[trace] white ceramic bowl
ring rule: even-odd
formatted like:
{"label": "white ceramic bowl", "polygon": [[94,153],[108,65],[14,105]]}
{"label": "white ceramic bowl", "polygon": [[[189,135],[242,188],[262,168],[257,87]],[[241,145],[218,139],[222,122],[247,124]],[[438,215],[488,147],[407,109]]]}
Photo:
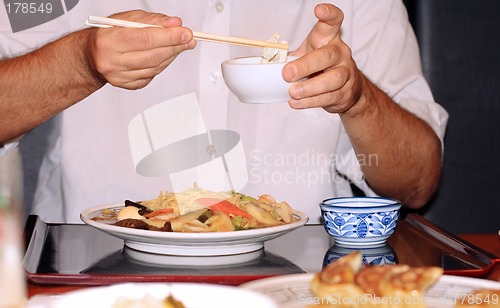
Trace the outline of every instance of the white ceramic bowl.
{"label": "white ceramic bowl", "polygon": [[320,206],[324,227],[328,234],[333,237],[335,241],[335,245],[349,247],[358,247],[381,246],[385,245],[387,238],[394,233],[397,225],[400,212],[401,204],[399,201],[387,198],[375,197],[346,197],[342,198],[333,198],[327,199],[320,203]]}
{"label": "white ceramic bowl", "polygon": [[249,103],[272,103],[287,102],[290,98],[288,91],[291,84],[286,82],[282,76],[282,69],[286,63],[297,58],[288,56],[287,62],[277,63],[261,63],[261,57],[247,57],[228,60],[222,63],[222,71],[225,82],[228,87],[242,102]]}

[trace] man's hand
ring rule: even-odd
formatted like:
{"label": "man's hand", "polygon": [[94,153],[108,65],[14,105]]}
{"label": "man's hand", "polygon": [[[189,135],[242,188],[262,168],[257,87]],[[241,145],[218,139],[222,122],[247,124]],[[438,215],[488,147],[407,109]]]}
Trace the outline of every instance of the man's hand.
{"label": "man's hand", "polygon": [[289,103],[292,108],[299,109],[321,107],[331,113],[338,113],[357,157],[377,157],[377,164],[365,164],[360,160],[360,166],[366,182],[377,194],[401,200],[407,207],[416,208],[423,206],[433,194],[437,187],[441,170],[441,148],[439,140],[428,124],[398,105],[388,95],[369,80],[358,68],[352,56],[351,48],[340,38],[340,30],[343,20],[343,12],[338,8],[329,4],[318,4],[314,12],[318,20],[300,47],[291,54],[301,57],[283,67],[283,78],[289,82],[294,82],[289,91],[291,98]]}
{"label": "man's hand", "polygon": [[117,14],[110,16],[113,18],[162,26],[163,27],[131,28],[114,27],[94,30],[89,40],[88,56],[90,65],[96,70],[96,78],[102,79],[114,86],[129,89],[140,89],[149,84],[153,78],[164,70],[176,57],[180,52],[195,48],[196,43],[193,39],[191,30],[182,26],[182,20],[177,17],[170,17],[165,15],[138,10]]}
{"label": "man's hand", "polygon": [[314,10],[318,21],[300,47],[291,54],[302,57],[286,65],[283,70],[283,78],[289,82],[295,82],[290,89],[291,99],[289,103],[291,107],[298,109],[317,107],[322,107],[327,111],[333,113],[342,113],[348,111],[358,100],[361,94],[361,89],[364,77],[357,67],[352,57],[351,50],[340,37],[340,31],[344,16],[340,9],[330,4],[320,4]]}

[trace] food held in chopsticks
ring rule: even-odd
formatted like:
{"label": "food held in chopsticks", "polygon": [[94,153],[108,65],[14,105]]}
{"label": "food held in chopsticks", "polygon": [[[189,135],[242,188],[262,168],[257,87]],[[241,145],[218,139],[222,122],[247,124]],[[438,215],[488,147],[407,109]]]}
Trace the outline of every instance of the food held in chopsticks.
{"label": "food held in chopsticks", "polygon": [[102,216],[95,217],[94,220],[112,219],[116,217],[115,225],[125,227],[148,230],[171,232],[223,232],[254,229],[283,225],[297,220],[294,216],[292,208],[285,202],[277,202],[271,195],[265,195],[255,198],[235,192],[215,192],[204,190],[195,184],[194,187],[180,193],[163,192],[155,199],[139,202],[126,201],[124,208],[117,212],[111,211],[102,213]]}
{"label": "food held in chopsticks", "polygon": [[[287,49],[283,49],[271,47],[266,47],[263,51],[262,56],[261,63],[275,63],[286,62],[287,58],[288,51]],[[268,42],[277,43],[279,42],[280,35],[276,33],[268,40]],[[287,42],[283,42],[281,43],[285,43]]]}
{"label": "food held in chopsticks", "polygon": [[[319,299],[319,307],[425,307],[424,293],[436,282],[444,271],[438,267],[412,267],[405,265],[391,265],[387,266],[363,265],[362,256],[359,252],[353,252],[330,264],[321,271],[315,275],[311,283],[311,290]],[[317,306],[309,306],[312,308]]]}

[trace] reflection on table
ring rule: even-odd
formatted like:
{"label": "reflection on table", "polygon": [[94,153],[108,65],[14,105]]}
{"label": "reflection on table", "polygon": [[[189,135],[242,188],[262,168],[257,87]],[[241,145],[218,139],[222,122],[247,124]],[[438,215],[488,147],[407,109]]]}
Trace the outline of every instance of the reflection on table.
{"label": "reflection on table", "polygon": [[[248,255],[226,259],[201,260],[196,258],[178,259],[173,263],[169,264],[172,260],[161,258],[144,258],[124,246],[124,241],[86,225],[66,225],[48,224],[38,221],[37,228],[28,228],[26,233],[30,248],[26,254],[25,263],[30,289],[30,295],[51,291],[72,289],[78,285],[95,285],[126,281],[190,281],[237,285],[247,281],[273,276],[307,272],[316,272],[339,257],[354,251],[350,248],[336,246],[324,230],[322,225],[307,225],[275,239],[266,242],[264,250],[256,251]],[[366,264],[388,264],[399,263],[413,266],[434,265],[443,267],[446,274],[491,278],[497,277],[499,258],[456,237],[434,226],[420,216],[410,216],[401,221],[395,233],[385,246],[377,247],[354,248],[362,252]]]}
{"label": "reflection on table", "polygon": [[355,251],[359,251],[362,255],[363,263],[367,265],[389,265],[398,263],[397,255],[390,245],[386,244],[386,245],[375,247],[351,248],[344,247],[335,245],[329,248],[325,255],[323,262],[323,267],[324,267],[340,258],[349,254]]}

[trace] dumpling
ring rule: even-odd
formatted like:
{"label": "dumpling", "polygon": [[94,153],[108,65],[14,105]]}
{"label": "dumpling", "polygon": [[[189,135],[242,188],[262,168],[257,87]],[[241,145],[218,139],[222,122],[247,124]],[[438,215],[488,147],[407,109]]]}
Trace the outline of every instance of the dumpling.
{"label": "dumpling", "polygon": [[[272,63],[285,62],[287,58],[288,50],[284,49],[277,48],[266,47],[263,51],[261,63]],[[276,33],[272,35],[272,36],[268,41],[268,42],[277,43],[279,42],[280,35]],[[281,43],[286,43],[286,41],[282,41]]]}

